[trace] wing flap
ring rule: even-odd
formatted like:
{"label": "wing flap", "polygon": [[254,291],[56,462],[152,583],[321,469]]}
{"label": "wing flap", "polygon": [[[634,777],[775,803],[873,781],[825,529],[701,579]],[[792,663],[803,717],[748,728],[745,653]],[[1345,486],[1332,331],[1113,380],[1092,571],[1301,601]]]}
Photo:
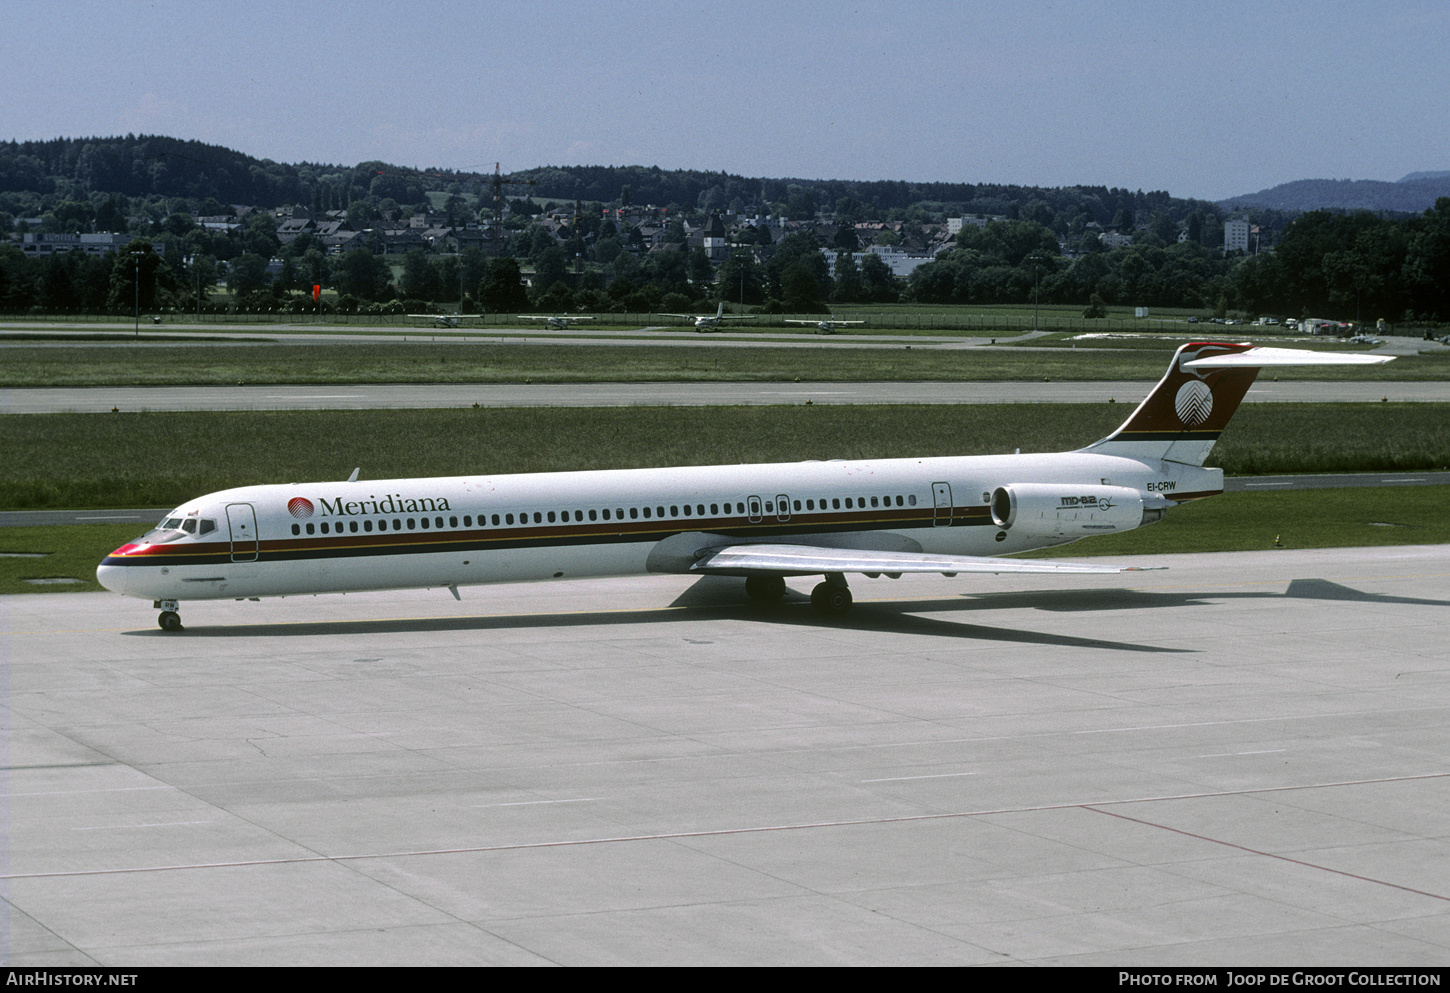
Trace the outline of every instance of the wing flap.
{"label": "wing flap", "polygon": [[1073,562],[1058,562],[922,553],[779,544],[741,544],[713,549],[702,556],[690,567],[693,572],[740,575],[754,573],[806,575],[830,573],[981,573],[985,574],[1040,573],[1075,574],[1113,574],[1124,571],[1121,567]]}

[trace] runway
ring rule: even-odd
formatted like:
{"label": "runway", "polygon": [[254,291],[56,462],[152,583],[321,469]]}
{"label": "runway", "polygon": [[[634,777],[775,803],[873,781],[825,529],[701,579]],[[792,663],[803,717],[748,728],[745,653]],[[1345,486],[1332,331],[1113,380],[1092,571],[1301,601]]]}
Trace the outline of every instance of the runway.
{"label": "runway", "polygon": [[[1089,403],[1118,402],[1136,406],[1151,390],[1154,383],[1143,381],[1077,382],[1062,382],[620,383],[401,384],[354,384],[321,386],[135,387],[28,388],[0,389],[0,413],[29,413],[194,410],[377,409],[492,407],[708,406],[715,405]],[[1450,382],[1293,381],[1255,383],[1244,402],[1450,402]]]}
{"label": "runway", "polygon": [[182,605],[186,633],[162,634],[149,604],[99,593],[0,597],[8,688],[4,961],[7,965],[312,964],[702,964],[1443,965],[1450,953],[1450,646],[1450,547],[1420,547],[1163,556],[1168,571],[1113,576],[856,579],[857,608],[846,621],[822,622],[799,597],[771,608],[741,603],[735,582],[666,577],[464,589],[462,603],[439,591]]}

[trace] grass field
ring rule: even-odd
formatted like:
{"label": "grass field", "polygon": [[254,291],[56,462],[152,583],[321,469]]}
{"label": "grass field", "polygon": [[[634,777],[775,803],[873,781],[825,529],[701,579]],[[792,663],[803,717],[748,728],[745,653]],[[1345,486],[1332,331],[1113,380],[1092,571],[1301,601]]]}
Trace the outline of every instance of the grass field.
{"label": "grass field", "polygon": [[[343,479],[357,466],[365,479],[650,466],[980,454],[1071,450],[1105,436],[1130,413],[1128,403],[977,406],[884,405],[872,406],[549,408],[224,412],[13,415],[6,418],[5,459],[0,461],[0,509],[165,506],[231,486],[283,481]],[[1450,412],[1444,404],[1258,404],[1242,406],[1209,461],[1231,475],[1440,469],[1450,464]]]}
{"label": "grass field", "polygon": [[[210,346],[175,343],[168,346],[14,346],[0,349],[0,387],[388,383],[791,381],[1052,381],[1158,380],[1177,341],[1148,337],[1140,345],[1032,350],[1013,348],[950,350],[911,348],[818,348],[632,347],[549,344],[491,344],[454,342],[299,344]],[[1274,374],[1284,380],[1444,381],[1450,378],[1450,352],[1432,355],[1403,356],[1388,364],[1365,367],[1287,367]]]}

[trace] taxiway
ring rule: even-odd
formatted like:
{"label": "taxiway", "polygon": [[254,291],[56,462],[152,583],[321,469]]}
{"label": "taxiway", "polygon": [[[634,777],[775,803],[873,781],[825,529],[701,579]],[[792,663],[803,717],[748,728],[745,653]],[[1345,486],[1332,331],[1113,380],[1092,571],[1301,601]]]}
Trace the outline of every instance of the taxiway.
{"label": "taxiway", "polygon": [[442,591],[184,605],[186,633],[159,632],[149,605],[99,593],[0,597],[7,707],[3,959],[10,966],[192,964],[728,964],[1439,965],[1450,956],[1450,646],[1450,547],[1424,547],[1164,556],[1168,571],[1117,576],[856,580],[857,608],[845,621],[823,623],[800,597],[769,608],[741,603],[736,582],[668,577],[464,589],[461,604]]}

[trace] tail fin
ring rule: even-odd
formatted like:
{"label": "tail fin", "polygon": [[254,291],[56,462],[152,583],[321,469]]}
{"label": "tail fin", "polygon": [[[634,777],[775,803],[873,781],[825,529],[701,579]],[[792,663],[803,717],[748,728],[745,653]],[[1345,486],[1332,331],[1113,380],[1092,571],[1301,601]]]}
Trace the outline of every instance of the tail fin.
{"label": "tail fin", "polygon": [[1376,364],[1390,361],[1390,356],[1314,352],[1302,350],[1259,347],[1246,343],[1189,342],[1178,349],[1164,377],[1127,420],[1112,435],[1082,450],[1100,454],[1118,455],[1141,460],[1162,460],[1200,467],[1259,372],[1265,366],[1329,364]]}

